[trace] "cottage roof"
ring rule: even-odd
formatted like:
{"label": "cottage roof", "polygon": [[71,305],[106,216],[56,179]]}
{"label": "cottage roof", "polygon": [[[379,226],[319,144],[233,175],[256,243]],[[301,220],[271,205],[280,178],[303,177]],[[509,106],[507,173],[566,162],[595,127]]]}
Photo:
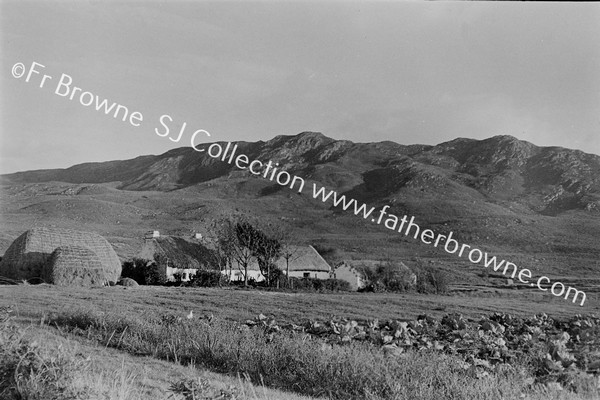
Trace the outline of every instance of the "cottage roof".
{"label": "cottage roof", "polygon": [[191,241],[180,237],[172,236],[159,236],[161,237],[146,238],[143,246],[137,257],[148,260],[154,260],[156,254],[168,258],[170,266],[181,268],[198,269],[208,269],[212,259],[210,250],[196,241]]}
{"label": "cottage roof", "polygon": [[[331,267],[316,250],[313,246],[308,245],[306,246],[289,246],[292,254],[289,261],[289,267],[290,271],[298,271],[331,272]],[[286,269],[286,260],[282,257],[276,261],[277,267],[285,271]]]}
{"label": "cottage roof", "polygon": [[[331,272],[331,267],[330,266],[313,247],[309,245],[305,246],[295,246],[289,246],[290,253],[292,254],[289,260],[289,270],[292,271]],[[278,268],[286,272],[287,265],[285,258],[280,257],[275,263]],[[248,265],[248,270],[260,270],[258,263],[254,258]],[[234,261],[233,266],[234,270],[239,268],[239,264]]]}

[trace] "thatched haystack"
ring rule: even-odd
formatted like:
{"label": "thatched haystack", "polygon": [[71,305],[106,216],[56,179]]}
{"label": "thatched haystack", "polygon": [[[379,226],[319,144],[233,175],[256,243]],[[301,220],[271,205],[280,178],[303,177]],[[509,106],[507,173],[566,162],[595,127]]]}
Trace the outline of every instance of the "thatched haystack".
{"label": "thatched haystack", "polygon": [[108,283],[101,260],[99,258],[94,251],[86,247],[80,246],[62,246],[55,249],[42,271],[42,279],[46,282],[61,286],[103,286]]}
{"label": "thatched haystack", "polygon": [[0,275],[8,278],[29,280],[42,278],[42,271],[44,267],[50,260],[52,254],[58,247],[73,246],[85,247],[95,253],[102,266],[102,270],[106,281],[115,281],[119,278],[121,271],[121,263],[112,246],[100,235],[93,233],[53,228],[38,227],[28,230],[16,239],[7,250],[0,264]]}

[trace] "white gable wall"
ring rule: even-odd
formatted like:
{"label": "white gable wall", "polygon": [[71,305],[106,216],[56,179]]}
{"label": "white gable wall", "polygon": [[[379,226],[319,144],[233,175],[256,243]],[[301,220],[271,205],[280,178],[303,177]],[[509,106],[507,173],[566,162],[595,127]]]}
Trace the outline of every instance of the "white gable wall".
{"label": "white gable wall", "polygon": [[335,269],[334,274],[335,279],[343,280],[349,282],[351,289],[355,291],[362,288],[366,286],[366,280],[362,277],[360,273],[350,266],[345,263]]}

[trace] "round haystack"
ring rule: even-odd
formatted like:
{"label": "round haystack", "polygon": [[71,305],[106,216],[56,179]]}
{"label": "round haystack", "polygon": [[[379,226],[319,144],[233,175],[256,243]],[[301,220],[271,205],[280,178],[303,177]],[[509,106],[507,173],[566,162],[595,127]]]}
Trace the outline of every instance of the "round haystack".
{"label": "round haystack", "polygon": [[42,271],[42,279],[48,283],[52,283],[61,286],[81,286],[85,287],[94,286],[104,286],[108,281],[105,275],[103,266],[101,261],[94,251],[86,247],[80,246],[62,246],[55,249],[51,256],[49,261],[44,267]]}
{"label": "round haystack", "polygon": [[93,233],[54,228],[39,227],[28,230],[16,239],[7,250],[0,264],[0,276],[19,280],[42,279],[42,271],[49,261],[52,254],[57,248],[73,246],[82,247],[92,251],[101,264],[103,273],[106,281],[115,281],[119,278],[121,271],[121,262],[111,245],[100,235]]}
{"label": "round haystack", "polygon": [[119,283],[119,285],[124,286],[132,287],[136,287],[140,285],[134,280],[135,279],[125,277],[127,278],[122,278]]}

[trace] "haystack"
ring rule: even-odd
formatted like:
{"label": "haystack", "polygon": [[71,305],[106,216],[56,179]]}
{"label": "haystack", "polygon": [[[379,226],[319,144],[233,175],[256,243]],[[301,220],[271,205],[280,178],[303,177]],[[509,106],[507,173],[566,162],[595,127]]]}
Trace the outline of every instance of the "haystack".
{"label": "haystack", "polygon": [[94,251],[86,247],[80,246],[62,246],[55,249],[42,271],[42,279],[46,282],[61,286],[103,286],[108,283],[101,260],[99,258]]}
{"label": "haystack", "polygon": [[98,234],[64,229],[39,227],[28,230],[16,239],[7,250],[0,264],[0,275],[12,279],[23,279],[28,280],[42,277],[42,271],[44,267],[50,260],[52,253],[59,247],[72,246],[85,247],[93,252],[102,265],[102,270],[106,281],[116,281],[121,274],[121,263],[113,248],[103,237]]}

